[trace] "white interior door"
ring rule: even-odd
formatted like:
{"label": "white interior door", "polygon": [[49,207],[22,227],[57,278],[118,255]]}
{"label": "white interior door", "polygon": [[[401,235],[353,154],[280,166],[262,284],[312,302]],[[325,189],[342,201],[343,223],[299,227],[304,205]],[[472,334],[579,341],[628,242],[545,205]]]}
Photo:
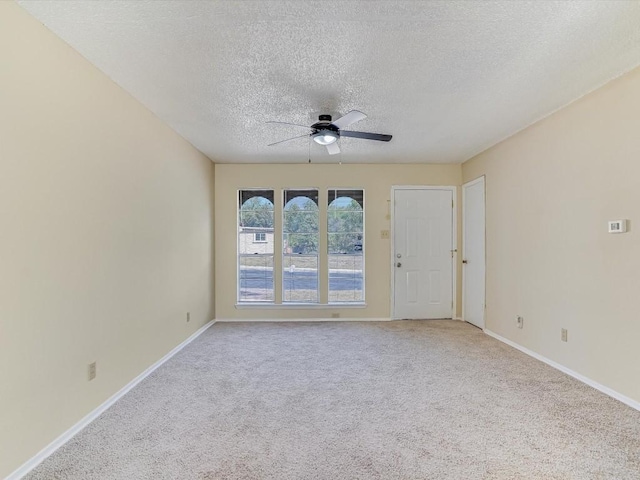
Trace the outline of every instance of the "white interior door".
{"label": "white interior door", "polygon": [[485,185],[484,176],[463,185],[463,300],[463,320],[482,328],[486,325],[484,315],[485,311]]}
{"label": "white interior door", "polygon": [[453,188],[401,188],[393,188],[393,268],[394,274],[393,319],[423,319],[452,318],[453,302],[453,260],[452,256],[453,234]]}

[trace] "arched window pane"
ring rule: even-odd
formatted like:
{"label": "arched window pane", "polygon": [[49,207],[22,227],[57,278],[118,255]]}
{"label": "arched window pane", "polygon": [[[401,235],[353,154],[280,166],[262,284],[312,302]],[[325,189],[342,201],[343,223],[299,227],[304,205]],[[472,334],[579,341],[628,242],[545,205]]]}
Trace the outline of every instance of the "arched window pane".
{"label": "arched window pane", "polygon": [[318,289],[318,250],[319,232],[318,227],[319,215],[317,190],[292,190],[284,190],[283,225],[283,303],[315,303],[319,302]]}
{"label": "arched window pane", "polygon": [[364,242],[364,190],[330,190],[327,217],[327,233],[329,277],[329,302],[333,303],[348,302],[364,302],[364,264],[363,260]]}
{"label": "arched window pane", "polygon": [[238,235],[238,275],[239,279],[238,302],[274,302],[273,266],[274,262],[274,215],[273,190],[241,190],[239,194]]}

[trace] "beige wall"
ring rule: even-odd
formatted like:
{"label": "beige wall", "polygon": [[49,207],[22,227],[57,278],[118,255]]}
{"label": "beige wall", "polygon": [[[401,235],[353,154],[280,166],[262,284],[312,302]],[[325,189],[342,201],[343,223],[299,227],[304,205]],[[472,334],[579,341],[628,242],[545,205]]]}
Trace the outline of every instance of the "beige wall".
{"label": "beige wall", "polygon": [[[640,402],[640,363],[639,359],[640,321],[640,241],[639,234],[640,203],[640,70],[635,70],[463,164],[464,181],[486,174],[487,218],[487,328],[505,337],[631,398]],[[631,219],[631,232],[624,234],[607,234],[607,220]],[[568,328],[569,342],[560,342],[560,328]],[[515,315],[524,316],[524,329],[516,329]]]}
{"label": "beige wall", "polygon": [[[43,26],[12,2],[0,3],[0,478],[10,473],[213,317],[213,164]],[[87,364],[97,360],[97,379],[87,381]],[[186,312],[191,311],[191,322],[186,324]]]}
{"label": "beige wall", "polygon": [[[242,165],[216,164],[216,236],[215,240],[216,264],[216,319],[254,318],[330,318],[332,313],[339,313],[342,318],[390,318],[390,240],[381,240],[380,231],[390,229],[390,222],[387,218],[392,185],[461,185],[461,165],[368,165],[308,164],[286,165]],[[320,191],[320,202],[326,204],[328,187],[362,187],[365,191],[366,309],[336,308],[306,309],[285,308],[269,309],[236,309],[237,190],[252,187],[273,187],[276,192],[276,201],[280,201],[281,189],[296,187],[317,187]],[[320,299],[327,298],[326,267],[320,277]],[[279,298],[281,285],[279,268],[276,268],[276,299]],[[326,219],[320,218],[321,242],[326,231]],[[276,214],[276,232],[279,231],[281,219]],[[276,247],[276,263],[280,259]],[[277,236],[276,246],[280,241]]]}

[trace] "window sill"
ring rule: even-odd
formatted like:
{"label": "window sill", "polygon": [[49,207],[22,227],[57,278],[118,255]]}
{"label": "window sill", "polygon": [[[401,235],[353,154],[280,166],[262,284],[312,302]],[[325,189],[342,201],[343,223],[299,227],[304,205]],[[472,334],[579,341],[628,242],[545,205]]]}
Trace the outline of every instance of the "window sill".
{"label": "window sill", "polygon": [[363,302],[343,303],[314,304],[306,303],[288,303],[284,304],[266,303],[259,303],[239,303],[235,304],[235,309],[281,309],[288,310],[311,309],[341,309],[366,308],[367,304]]}

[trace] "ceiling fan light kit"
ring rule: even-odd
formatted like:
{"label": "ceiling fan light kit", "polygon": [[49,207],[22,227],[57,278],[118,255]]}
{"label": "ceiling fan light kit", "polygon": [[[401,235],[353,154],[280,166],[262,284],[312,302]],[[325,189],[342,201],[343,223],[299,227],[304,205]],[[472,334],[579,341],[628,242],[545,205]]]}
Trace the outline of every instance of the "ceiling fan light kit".
{"label": "ceiling fan light kit", "polygon": [[336,142],[340,136],[388,142],[392,139],[392,135],[381,134],[365,132],[347,131],[342,129],[365,118],[365,114],[357,110],[353,110],[333,122],[331,115],[320,115],[318,121],[311,126],[307,126],[285,122],[269,121],[268,123],[291,125],[309,129],[311,133],[298,136],[270,144],[269,146],[275,145],[299,138],[308,136],[320,145],[326,146],[329,154],[332,155],[340,153],[340,149]]}
{"label": "ceiling fan light kit", "polygon": [[311,135],[315,142],[321,145],[328,145],[333,143],[337,141],[339,137],[337,133],[332,131],[326,130],[321,130]]}

